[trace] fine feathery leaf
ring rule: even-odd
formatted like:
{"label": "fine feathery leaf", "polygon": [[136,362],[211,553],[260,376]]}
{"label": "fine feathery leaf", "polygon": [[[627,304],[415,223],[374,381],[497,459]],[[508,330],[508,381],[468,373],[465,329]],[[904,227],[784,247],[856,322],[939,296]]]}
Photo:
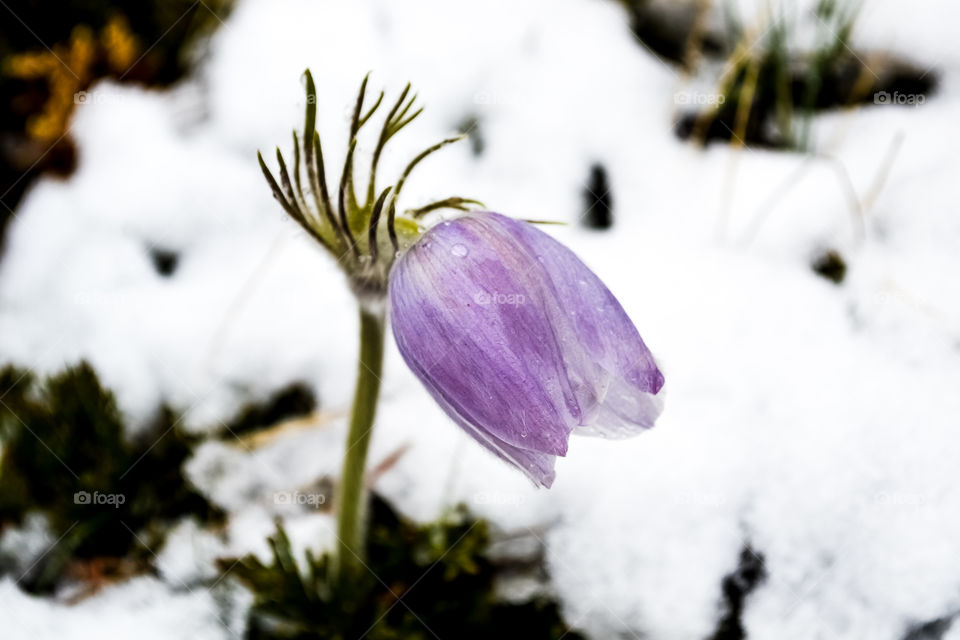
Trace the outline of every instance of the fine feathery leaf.
{"label": "fine feathery leaf", "polygon": [[304,197],[301,182],[300,159],[300,145],[296,130],[291,133],[293,137],[294,161],[294,167],[293,171],[295,184],[299,202],[302,209],[307,210],[306,201]]}
{"label": "fine feathery leaf", "polygon": [[382,102],[385,95],[383,91],[381,91],[378,98],[374,104],[363,117],[361,117],[359,122],[358,129],[363,127],[370,118],[376,111]]}
{"label": "fine feathery leaf", "polygon": [[390,137],[399,131],[422,111],[422,108],[405,120],[404,118],[417,99],[418,94],[414,94],[400,112],[396,116],[391,124],[392,130]]}
{"label": "fine feathery leaf", "polygon": [[396,210],[395,199],[391,198],[390,207],[388,213],[388,233],[395,255],[399,250],[399,244],[395,226],[395,216]]}
{"label": "fine feathery leaf", "polygon": [[349,226],[346,205],[346,192],[353,166],[353,157],[356,147],[357,142],[355,137],[351,140],[346,157],[338,192],[338,205],[340,222],[349,247],[356,257],[358,254],[355,240]]}
{"label": "fine feathery leaf", "polygon": [[[348,156],[352,155],[357,143],[357,137],[360,129],[366,120],[361,117],[366,90],[370,74],[368,72],[362,82],[352,114],[350,132],[350,147],[348,151]],[[341,181],[341,189],[349,199],[349,208],[351,212],[357,211],[359,208],[354,185],[352,157],[348,157]],[[351,235],[351,231],[347,222],[343,222],[347,234]],[[344,215],[343,209],[341,204],[341,215]]]}
{"label": "fine feathery leaf", "polygon": [[[283,157],[278,148],[279,182],[270,171],[259,153],[258,158],[262,170],[275,197],[287,213],[324,246],[336,254],[361,256],[356,233],[365,228],[368,236],[367,249],[375,260],[378,249],[378,226],[386,209],[388,233],[395,251],[399,249],[396,225],[396,207],[402,188],[415,167],[428,156],[447,145],[462,139],[464,135],[448,138],[424,150],[407,165],[393,187],[381,191],[375,203],[377,172],[380,158],[387,142],[422,113],[423,109],[416,106],[417,94],[411,94],[411,84],[407,84],[392,105],[384,120],[371,159],[369,180],[366,185],[366,196],[362,205],[358,202],[353,173],[359,133],[383,104],[385,93],[381,90],[372,106],[365,108],[364,102],[369,82],[370,73],[363,78],[350,118],[349,143],[338,185],[335,203],[328,188],[320,137],[317,127],[317,89],[311,72],[308,68],[304,73],[306,104],[304,126],[302,137],[293,131],[294,152],[291,176]],[[445,208],[467,211],[471,205],[484,206],[479,201],[460,197],[449,197],[406,212],[404,219],[412,222],[432,211]],[[306,191],[311,193],[315,207],[308,205]],[[303,160],[305,177],[301,174],[301,155]]]}
{"label": "fine feathery leaf", "polygon": [[382,151],[383,147],[395,131],[391,132],[394,123],[403,117],[416,97],[415,95],[399,115],[397,114],[403,104],[412,86],[408,83],[403,90],[394,105],[389,112],[384,122],[381,132],[378,144],[378,149]]}
{"label": "fine feathery leaf", "polygon": [[410,90],[411,85],[408,83],[393,106],[388,113],[385,119],[372,157],[370,174],[365,201],[365,208],[373,198],[375,191],[376,175],[380,157],[387,142],[392,135],[392,124],[395,120],[395,117]]}
{"label": "fine feathery leaf", "polygon": [[379,221],[381,216],[384,203],[392,187],[387,187],[381,194],[374,205],[371,216],[369,228],[368,243],[368,249],[372,262],[376,263],[378,256],[378,243],[377,236]]}
{"label": "fine feathery leaf", "polygon": [[314,171],[309,171],[312,182],[312,187],[317,205],[337,235],[342,235],[340,228],[334,213],[327,185],[322,149],[319,133],[315,131],[313,137],[313,144],[309,146],[314,150],[315,166]]}
{"label": "fine feathery leaf", "polygon": [[396,184],[391,200],[392,204],[396,202],[407,178],[418,164],[427,157],[444,147],[467,137],[466,135],[459,135],[441,141],[423,151],[414,158],[406,167]]}
{"label": "fine feathery leaf", "polygon": [[292,209],[298,214],[297,219],[302,224],[310,227],[313,231],[312,235],[315,237],[323,236],[321,230],[316,227],[314,222],[315,218],[303,199],[300,188],[298,172],[299,168],[299,152],[298,147],[295,143],[295,178],[299,195],[294,191],[286,164],[278,147],[276,152],[282,186]]}
{"label": "fine feathery leaf", "polygon": [[[398,132],[405,127],[422,113],[424,109],[421,107],[416,111],[404,120],[400,121],[394,128],[394,133]],[[416,96],[410,100],[412,105],[412,100],[414,100]],[[406,111],[404,109],[404,114]]]}
{"label": "fine feathery leaf", "polygon": [[283,188],[291,207],[298,213],[300,217],[304,217],[296,199],[286,165],[279,148],[276,148],[276,155],[279,167],[279,172],[281,180],[281,184]]}
{"label": "fine feathery leaf", "polygon": [[568,226],[569,223],[562,221],[542,220],[530,219],[522,219],[522,221],[530,224],[545,225]]}
{"label": "fine feathery leaf", "polygon": [[295,209],[286,199],[283,192],[263,159],[262,154],[258,151],[257,156],[262,171],[273,193],[274,197],[281,205],[285,212],[299,224],[309,235],[315,239],[323,246],[329,250],[333,251],[333,249],[328,241],[302,217],[298,209]]}
{"label": "fine feathery leaf", "polygon": [[362,81],[361,85],[354,108],[351,120],[350,137],[355,138],[361,126],[361,113],[365,96],[366,89],[370,75],[368,72]]}
{"label": "fine feathery leaf", "polygon": [[306,110],[303,139],[306,146],[305,152],[308,171],[311,170],[312,147],[308,144],[314,137],[316,121],[317,101],[316,89],[312,75],[308,68],[304,73],[306,84]]}
{"label": "fine feathery leaf", "polygon": [[304,73],[306,88],[306,110],[303,139],[306,170],[310,188],[313,194],[317,209],[330,225],[335,238],[343,240],[341,231],[332,210],[326,182],[322,152],[319,134],[316,130],[317,92],[311,72],[308,68]]}
{"label": "fine feathery leaf", "polygon": [[452,197],[436,201],[419,208],[411,210],[407,210],[408,214],[416,220],[433,211],[441,209],[453,209],[463,211],[467,211],[470,209],[467,205],[471,204],[483,207],[483,203],[477,200],[458,197]]}
{"label": "fine feathery leaf", "polygon": [[262,155],[258,150],[257,155],[259,164],[263,174],[269,185],[273,193],[274,197],[288,214],[295,218],[297,217],[291,206],[287,201],[280,187],[263,159]]}

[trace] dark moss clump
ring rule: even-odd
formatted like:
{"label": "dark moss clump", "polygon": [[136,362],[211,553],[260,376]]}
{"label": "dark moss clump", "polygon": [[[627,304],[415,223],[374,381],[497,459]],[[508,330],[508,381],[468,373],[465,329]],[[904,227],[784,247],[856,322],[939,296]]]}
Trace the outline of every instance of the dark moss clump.
{"label": "dark moss clump", "polygon": [[155,247],[149,250],[150,259],[157,274],[163,277],[171,277],[177,269],[180,258],[179,252]]}
{"label": "dark moss clump", "polygon": [[957,616],[953,614],[912,625],[903,636],[903,640],[941,640],[952,627]]}
{"label": "dark moss clump", "polygon": [[828,250],[816,258],[813,262],[811,266],[814,272],[836,284],[842,283],[845,277],[847,269],[846,263],[841,255],[836,250]]}
{"label": "dark moss clump", "polygon": [[744,546],[741,551],[737,568],[722,580],[723,610],[716,630],[709,640],[743,640],[747,635],[742,622],[742,618],[748,597],[766,580],[767,576],[763,555],[754,551],[748,546]]}
{"label": "dark moss clump", "polygon": [[694,2],[654,2],[650,0],[621,0],[628,13],[630,21],[630,28],[639,43],[659,59],[684,67],[688,67],[691,41],[696,41],[697,47],[706,53],[715,56],[723,53],[727,45],[721,33],[701,32],[700,5]]}
{"label": "dark moss clump", "polygon": [[158,546],[164,522],[192,513],[206,520],[220,516],[185,480],[180,470],[191,449],[190,444],[175,428],[177,419],[169,409],[162,410],[140,441],[128,441],[113,394],[103,388],[92,368],[84,362],[38,384],[31,374],[10,366],[0,371],[0,433],[4,442],[0,467],[0,524],[20,523],[29,511],[38,510],[46,516],[57,544],[20,579],[21,586],[32,592],[51,591],[72,561],[140,556],[142,568],[151,555],[141,545]]}
{"label": "dark moss clump", "polygon": [[244,406],[236,417],[226,427],[227,431],[236,436],[253,433],[265,428],[270,427],[282,421],[306,416],[312,413],[318,406],[315,394],[307,384],[302,382],[295,382],[276,391],[262,403],[255,403]]}
{"label": "dark moss clump", "polygon": [[609,229],[613,224],[613,199],[609,180],[606,168],[601,163],[596,163],[591,166],[588,179],[583,188],[584,212],[581,216],[582,223],[588,228],[602,230]]}
{"label": "dark moss clump", "polygon": [[254,590],[256,600],[250,612],[247,636],[248,640],[275,639],[350,638],[424,640],[436,637],[466,639],[554,639],[581,640],[582,636],[565,626],[555,602],[544,597],[520,604],[497,602],[494,596],[494,582],[498,568],[486,555],[490,535],[485,521],[470,520],[462,509],[441,522],[420,526],[399,517],[383,500],[372,500],[368,572],[345,590],[331,588],[328,559],[307,555],[308,570],[305,575],[298,570],[291,551],[290,542],[280,524],[270,542],[274,557],[272,565],[266,566],[253,556],[222,562],[222,568]]}

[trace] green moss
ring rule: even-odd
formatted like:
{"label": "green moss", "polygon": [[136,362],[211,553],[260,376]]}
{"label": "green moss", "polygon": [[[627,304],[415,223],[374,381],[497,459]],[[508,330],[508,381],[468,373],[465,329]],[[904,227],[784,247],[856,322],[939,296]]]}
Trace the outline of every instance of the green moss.
{"label": "green moss", "polygon": [[269,396],[265,401],[258,403],[251,403],[242,407],[234,419],[225,426],[225,431],[234,436],[239,436],[253,434],[274,426],[278,423],[287,420],[309,416],[317,407],[317,400],[311,388],[305,382],[295,382],[280,389]]}
{"label": "green moss", "polygon": [[579,640],[583,637],[567,628],[554,601],[543,597],[519,604],[496,601],[493,587],[499,568],[485,555],[490,541],[487,523],[469,518],[462,508],[439,522],[419,526],[397,515],[384,501],[374,498],[372,506],[367,574],[344,589],[334,590],[328,578],[328,557],[316,558],[308,553],[303,573],[296,565],[288,538],[279,522],[275,535],[269,538],[274,560],[267,566],[253,556],[222,561],[222,570],[246,584],[255,594],[247,635],[250,640],[273,639],[351,638],[425,640],[436,637],[466,639],[511,638]]}
{"label": "green moss", "polygon": [[180,470],[191,449],[190,444],[176,429],[177,417],[168,409],[163,409],[138,441],[129,441],[113,395],[102,387],[91,366],[83,362],[39,384],[32,375],[10,366],[0,371],[0,435],[4,444],[0,461],[0,523],[19,523],[31,509],[45,514],[57,543],[21,580],[21,585],[32,592],[51,591],[72,559],[137,556],[145,568],[152,555],[148,550],[159,546],[164,523],[191,513],[205,519],[220,517],[204,498],[187,484]]}
{"label": "green moss", "polygon": [[[163,409],[143,437],[130,441],[113,395],[102,387],[90,365],[82,364],[43,381],[16,367],[0,368],[0,526],[22,522],[29,512],[40,511],[47,519],[54,539],[59,539],[19,583],[32,592],[51,592],[73,563],[96,558],[123,558],[139,570],[148,570],[169,522],[191,513],[206,521],[222,517],[184,480],[181,469],[194,444],[176,430],[176,415]],[[555,602],[542,596],[523,603],[500,602],[495,598],[495,581],[504,568],[488,557],[489,529],[485,521],[472,519],[461,508],[438,522],[420,526],[399,516],[384,502],[375,498],[370,506],[369,571],[345,587],[331,588],[327,558],[306,557],[305,572],[297,569],[288,539],[281,526],[269,541],[274,555],[269,566],[252,557],[221,561],[222,571],[246,584],[256,596],[249,615],[248,638],[351,638],[426,640],[436,637],[489,638],[495,633],[505,639],[582,638],[565,625]]]}

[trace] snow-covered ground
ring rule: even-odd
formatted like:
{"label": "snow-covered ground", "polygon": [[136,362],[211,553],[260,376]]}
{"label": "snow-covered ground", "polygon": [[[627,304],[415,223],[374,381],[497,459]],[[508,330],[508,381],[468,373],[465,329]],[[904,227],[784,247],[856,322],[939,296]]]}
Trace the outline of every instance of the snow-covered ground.
{"label": "snow-covered ground", "polygon": [[[674,138],[675,95],[687,82],[636,43],[618,3],[600,0],[354,2],[242,0],[215,36],[195,78],[167,93],[101,83],[70,127],[80,152],[79,170],[68,180],[36,183],[18,210],[0,266],[0,358],[50,373],[85,356],[137,425],[163,400],[185,412],[184,425],[198,431],[228,420],[239,404],[299,379],[314,385],[329,421],[289,433],[256,452],[222,444],[205,444],[187,467],[192,479],[232,516],[223,540],[184,522],[157,553],[160,576],[117,585],[73,607],[23,594],[8,579],[0,582],[3,638],[146,637],[230,638],[242,623],[242,598],[202,588],[215,556],[265,550],[274,512],[285,514],[298,546],[330,544],[330,519],[273,504],[271,492],[296,489],[336,470],[355,367],[356,323],[349,293],[331,261],[284,219],[256,167],[255,150],[290,149],[290,129],[301,126],[304,98],[299,74],[309,65],[320,90],[319,125],[328,155],[343,149],[349,107],[365,71],[394,94],[411,80],[428,109],[386,155],[383,176],[472,116],[478,119],[486,150],[475,158],[466,142],[426,161],[407,187],[407,207],[452,194],[480,198],[492,209],[518,217],[571,222],[549,229],[581,255],[619,297],[666,372],[666,411],[653,432],[628,442],[575,439],[550,491],[535,491],[523,477],[470,442],[435,405],[391,349],[371,463],[410,445],[377,488],[414,518],[431,518],[459,500],[504,528],[540,537],[567,621],[597,637],[706,638],[720,617],[721,585],[747,543],[762,559],[768,577],[748,599],[743,621],[750,638],[900,640],[915,625],[960,613],[960,188],[960,54],[954,28],[960,15],[947,0],[907,3],[867,0],[851,46],[890,50],[937,70],[941,88],[920,107],[873,107],[824,115],[815,121],[818,157],[714,145],[703,151]],[[610,232],[592,232],[576,224],[589,167],[599,160],[609,170],[616,223]],[[813,273],[810,259],[828,246],[848,260],[848,277],[839,287]],[[180,266],[171,279],[158,276],[148,257],[152,246],[180,252]],[[849,188],[869,205],[861,238]]]}

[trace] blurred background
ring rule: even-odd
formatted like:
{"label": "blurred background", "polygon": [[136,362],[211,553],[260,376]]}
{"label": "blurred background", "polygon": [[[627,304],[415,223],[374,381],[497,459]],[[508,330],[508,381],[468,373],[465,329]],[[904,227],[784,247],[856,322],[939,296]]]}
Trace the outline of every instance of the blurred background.
{"label": "blurred background", "polygon": [[[830,639],[960,640],[960,393],[960,191],[957,187],[960,92],[959,8],[946,0],[532,0],[528,2],[233,0],[1,2],[0,46],[0,611],[4,638],[478,638]],[[325,590],[323,554],[334,541],[331,510],[356,365],[357,329],[352,298],[333,262],[284,218],[257,166],[256,151],[289,153],[306,105],[302,74],[309,67],[318,83],[318,129],[334,167],[344,151],[352,105],[364,74],[392,100],[409,81],[427,109],[387,147],[381,175],[396,175],[419,150],[459,130],[468,139],[424,161],[405,189],[407,209],[457,193],[514,217],[566,223],[544,228],[574,249],[621,300],[666,373],[666,410],[654,431],[627,442],[574,438],[551,491],[541,491],[465,437],[432,402],[390,345],[371,456],[371,573],[362,595],[340,601]],[[370,154],[376,140],[360,139],[359,154]]]}

